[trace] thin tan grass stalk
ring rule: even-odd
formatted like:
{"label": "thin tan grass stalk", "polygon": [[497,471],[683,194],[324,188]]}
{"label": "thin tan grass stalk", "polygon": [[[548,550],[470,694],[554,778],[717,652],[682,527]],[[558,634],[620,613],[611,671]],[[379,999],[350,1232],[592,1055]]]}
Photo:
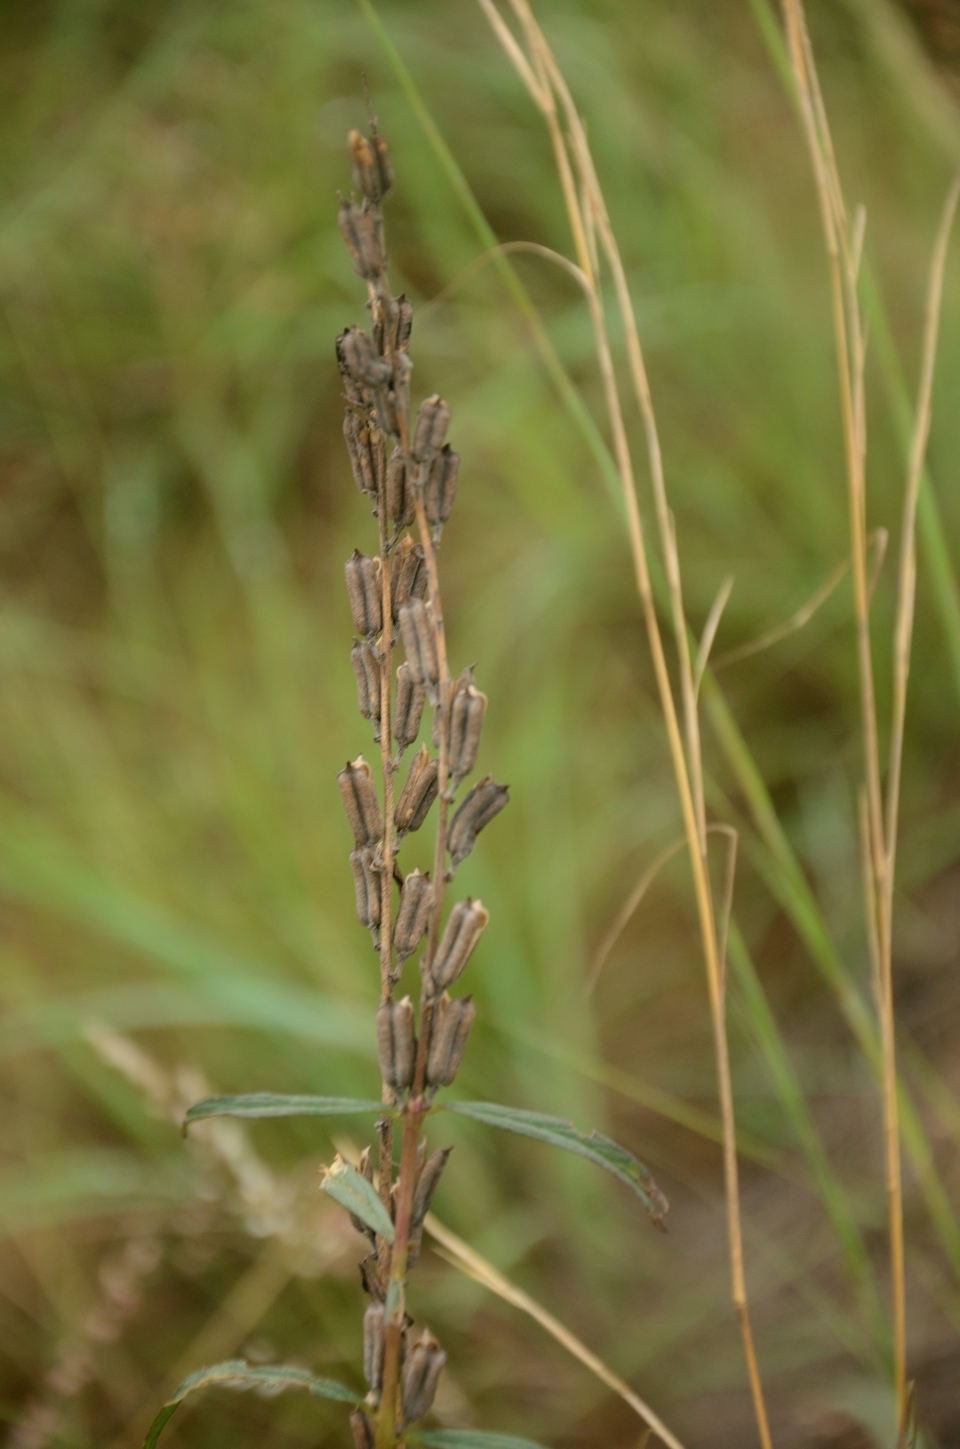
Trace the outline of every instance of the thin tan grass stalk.
{"label": "thin tan grass stalk", "polygon": [[628,1404],[668,1449],[683,1449],[683,1445],[645,1402],[596,1355],[579,1340],[575,1335],[536,1300],[512,1283],[474,1249],[454,1234],[431,1213],[427,1215],[424,1225],[427,1231],[441,1246],[437,1251],[454,1267],[504,1300],[526,1313],[603,1383]]}
{"label": "thin tan grass stalk", "polygon": [[832,305],[838,354],[841,409],[844,428],[865,767],[860,813],[868,937],[881,1032],[883,1112],[898,1433],[904,1432],[908,1411],[905,1272],[896,1043],[892,974],[892,914],[899,799],[916,580],[915,519],[932,406],[932,386],[946,250],[960,192],[960,177],[950,187],[935,244],[928,287],[921,375],[904,504],[894,642],[894,682],[889,767],[884,811],[869,619],[871,589],[867,567],[864,368],[865,342],[856,289],[865,225],[861,208],[850,229],[802,0],[783,0],[788,47],[816,184],[830,268]]}
{"label": "thin tan grass stalk", "polygon": [[[596,348],[628,522],[628,530],[636,578],[672,758],[691,863],[706,968],[724,1135],[723,1152],[732,1294],[740,1326],[758,1429],[763,1449],[770,1449],[771,1439],[749,1315],[744,1268],[733,1097],[724,1008],[722,974],[713,901],[706,856],[707,831],[696,697],[674,529],[667,502],[659,435],[628,285],[584,130],[563,75],[526,0],[510,0],[527,42],[526,56],[492,0],[478,0],[545,120],[552,142],[580,269],[590,284],[587,293]],[[631,378],[644,427],[679,660],[684,728],[680,726],[655,606],[632,463],[598,281],[593,240],[595,229],[610,268],[627,337]],[[555,97],[560,101],[569,132],[569,150],[559,122]]]}

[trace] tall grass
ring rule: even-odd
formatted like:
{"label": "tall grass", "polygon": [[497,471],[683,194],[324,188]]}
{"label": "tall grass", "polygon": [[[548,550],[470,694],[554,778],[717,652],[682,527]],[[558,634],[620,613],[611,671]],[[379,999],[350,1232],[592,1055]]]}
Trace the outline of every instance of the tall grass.
{"label": "tall grass", "polygon": [[[516,802],[486,857],[466,862],[464,888],[492,907],[503,949],[479,955],[480,1032],[464,1092],[497,1075],[514,1101],[610,1125],[655,1166],[674,1205],[670,1240],[649,1244],[626,1204],[577,1167],[518,1152],[495,1162],[465,1123],[440,1216],[660,1410],[684,1443],[744,1443],[753,1431],[740,1347],[731,1333],[711,1041],[683,858],[669,862],[612,951],[588,1011],[583,1003],[588,964],[638,877],[682,828],[617,514],[588,304],[567,274],[519,252],[467,271],[494,240],[571,249],[548,138],[480,14],[468,6],[382,7],[381,23],[409,72],[403,81],[363,15],[345,7],[243,5],[6,11],[0,236],[4,609],[0,621],[7,1159],[2,1173],[4,1408],[12,1420],[32,1397],[58,1402],[71,1443],[127,1442],[192,1348],[282,1356],[311,1341],[310,1368],[347,1379],[360,1363],[348,1245],[313,1279],[287,1275],[230,1210],[200,1214],[177,1136],[86,1043],[91,1019],[134,1033],[163,1064],[200,1063],[215,1086],[368,1093],[375,1076],[365,957],[341,889],[344,831],[329,782],[353,714],[353,681],[339,654],[349,621],[336,578],[364,516],[347,487],[328,338],[355,314],[331,209],[345,127],[363,120],[359,75],[366,72],[407,181],[393,241],[398,275],[425,312],[418,340],[418,387],[443,384],[472,470],[461,479],[462,550],[450,563],[476,605],[447,619],[460,657],[475,658],[481,626],[492,707],[484,747]],[[645,348],[684,563],[684,605],[698,637],[725,576],[736,579],[715,640],[716,659],[790,617],[838,569],[847,549],[829,311],[808,165],[790,102],[750,10],[732,1],[715,7],[579,4],[539,14],[587,127]],[[831,1414],[853,1415],[882,1441],[891,1423],[882,1152],[871,1072],[879,1057],[857,855],[858,706],[846,579],[803,629],[702,681],[704,807],[742,837],[726,994],[751,1304],[777,1444],[828,1434]],[[955,1214],[957,1119],[950,1063],[956,682],[950,604],[958,518],[946,481],[956,446],[957,301],[948,263],[920,551],[898,853],[898,964],[910,1368],[930,1433],[949,1443],[960,1243]],[[896,558],[910,426],[900,379],[918,377],[929,254],[958,144],[951,102],[888,7],[814,8],[814,39],[840,167],[866,202],[872,527],[889,527]],[[426,1253],[417,1308],[442,1330],[453,1374],[445,1422],[494,1422],[548,1441],[608,1442],[634,1433],[634,1416],[535,1326]],[[165,1251],[121,1337],[94,1348],[94,1378],[66,1399],[42,1379],[95,1297],[94,1277],[140,1223]],[[287,1444],[325,1431],[322,1406],[249,1399],[186,1418],[180,1442]],[[255,1140],[276,1166],[327,1155],[318,1128]],[[886,562],[873,595],[876,640],[891,637],[897,571]],[[611,326],[613,368],[630,385],[624,337]],[[877,697],[889,699],[893,663],[877,648]],[[657,516],[640,474],[641,519]]]}

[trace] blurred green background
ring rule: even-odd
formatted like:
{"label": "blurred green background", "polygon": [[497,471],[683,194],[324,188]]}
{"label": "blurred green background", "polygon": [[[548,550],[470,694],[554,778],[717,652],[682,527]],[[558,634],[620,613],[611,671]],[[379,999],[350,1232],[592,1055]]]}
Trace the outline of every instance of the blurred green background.
{"label": "blurred green background", "polygon": [[[186,1371],[221,1357],[292,1361],[360,1383],[359,1239],[316,1191],[316,1166],[334,1151],[325,1123],[269,1124],[183,1144],[171,1118],[207,1088],[373,1093],[376,962],[355,916],[336,770],[371,742],[356,714],[342,564],[355,546],[374,551],[374,525],[348,474],[332,338],[365,310],[336,228],[336,191],[350,187],[344,133],[365,120],[361,75],[367,76],[399,177],[387,210],[394,283],[415,300],[415,392],[443,391],[464,467],[441,558],[453,667],[473,662],[490,703],[480,768],[510,782],[512,802],[459,873],[458,892],[482,895],[493,919],[467,977],[480,1012],[458,1090],[605,1127],[651,1164],[672,1202],[669,1237],[656,1234],[618,1185],[543,1148],[442,1121],[433,1138],[458,1144],[435,1205],[447,1223],[542,1301],[639,1390],[691,1447],[754,1442],[739,1341],[729,1303],[712,1051],[687,871],[675,860],[618,944],[588,1005],[584,989],[592,955],[639,874],[678,831],[678,813],[618,505],[583,427],[551,385],[529,323],[497,265],[466,271],[487,247],[464,200],[468,187],[497,237],[571,246],[545,133],[478,8],[464,0],[389,1],[378,12],[409,79],[351,0],[7,0],[0,11],[0,994],[0,1408],[10,1449],[137,1445],[154,1408]],[[538,10],[584,113],[638,309],[663,436],[691,622],[699,630],[723,577],[736,576],[717,655],[790,616],[846,554],[846,503],[825,266],[810,173],[762,0],[544,0]],[[716,676],[786,832],[752,803],[714,692],[704,724],[712,810],[743,828],[730,993],[750,1286],[775,1435],[780,1446],[889,1444],[883,1183],[877,1093],[836,994],[871,1013],[856,838],[859,731],[848,583],[800,634]],[[942,529],[926,511],[906,759],[896,970],[906,1085],[916,1103],[917,1150],[906,1173],[911,1367],[930,1444],[960,1444],[960,1056],[959,636],[948,572],[960,559],[960,291],[955,248],[948,266],[930,465]],[[874,609],[883,718],[904,461],[902,380],[914,391],[929,250],[960,140],[949,51],[951,6],[810,0],[811,22],[850,200],[865,202],[871,298],[869,523],[892,530]],[[641,1423],[535,1327],[426,1250],[411,1300],[450,1351],[439,1419],[526,1434],[559,1447],[641,1443]],[[213,1394],[168,1431],[171,1445],[347,1444],[344,1416],[319,1401]],[[510,263],[603,432],[587,308],[562,272],[520,255]]]}

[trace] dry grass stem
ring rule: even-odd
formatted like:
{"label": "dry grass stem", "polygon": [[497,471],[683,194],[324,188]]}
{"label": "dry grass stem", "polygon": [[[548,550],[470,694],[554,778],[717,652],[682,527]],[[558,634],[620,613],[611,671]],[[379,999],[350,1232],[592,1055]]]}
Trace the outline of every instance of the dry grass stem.
{"label": "dry grass stem", "polygon": [[[715,916],[706,857],[707,834],[699,726],[687,624],[684,612],[676,540],[667,500],[659,435],[628,284],[590,152],[585,131],[561,71],[526,0],[510,0],[528,46],[525,57],[492,0],[478,0],[544,118],[551,140],[580,268],[591,284],[587,293],[599,365],[625,507],[635,574],[672,758],[690,858],[706,968],[724,1135],[723,1152],[732,1294],[741,1330],[757,1425],[763,1449],[770,1449],[771,1438],[748,1310],[740,1212],[734,1107]],[[631,378],[644,429],[679,663],[683,724],[681,729],[654,600],[632,462],[594,259],[594,229],[613,277],[618,305],[626,335]],[[556,101],[560,103],[569,134],[569,147],[560,125]]]}

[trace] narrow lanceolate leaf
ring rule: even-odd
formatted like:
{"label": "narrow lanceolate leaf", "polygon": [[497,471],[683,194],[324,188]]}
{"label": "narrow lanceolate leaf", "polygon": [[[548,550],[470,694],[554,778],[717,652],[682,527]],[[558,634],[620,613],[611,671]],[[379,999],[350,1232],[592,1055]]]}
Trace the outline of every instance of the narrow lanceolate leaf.
{"label": "narrow lanceolate leaf", "polygon": [[392,1243],[394,1239],[394,1225],[375,1188],[359,1172],[338,1156],[331,1167],[326,1170],[320,1187],[356,1217],[366,1223],[380,1236]]}
{"label": "narrow lanceolate leaf", "polygon": [[359,1402],[359,1395],[335,1381],[317,1378],[307,1371],[296,1367],[274,1366],[252,1367],[242,1360],[234,1360],[198,1370],[183,1381],[172,1397],[162,1408],[152,1423],[145,1440],[144,1449],[155,1449],[163,1429],[169,1421],[182,1401],[190,1394],[212,1385],[241,1390],[258,1387],[281,1391],[287,1388],[301,1388],[315,1396],[340,1401],[354,1405]]}
{"label": "narrow lanceolate leaf", "polygon": [[246,1118],[271,1118],[297,1116],[331,1116],[364,1113],[389,1113],[390,1109],[380,1102],[350,1098],[264,1093],[252,1093],[206,1099],[188,1109],[184,1123],[185,1128],[195,1121],[216,1116],[228,1116]]}
{"label": "narrow lanceolate leaf", "polygon": [[669,1205],[647,1168],[627,1150],[596,1131],[586,1134],[580,1132],[570,1123],[557,1117],[486,1102],[449,1102],[444,1104],[446,1109],[492,1126],[545,1142],[583,1156],[609,1171],[633,1190],[641,1200],[656,1225],[661,1226]]}
{"label": "narrow lanceolate leaf", "polygon": [[467,1429],[469,1430],[443,1430],[433,1431],[413,1436],[408,1431],[405,1437],[409,1440],[426,1446],[430,1449],[541,1449],[540,1445],[528,1439],[504,1434]]}

